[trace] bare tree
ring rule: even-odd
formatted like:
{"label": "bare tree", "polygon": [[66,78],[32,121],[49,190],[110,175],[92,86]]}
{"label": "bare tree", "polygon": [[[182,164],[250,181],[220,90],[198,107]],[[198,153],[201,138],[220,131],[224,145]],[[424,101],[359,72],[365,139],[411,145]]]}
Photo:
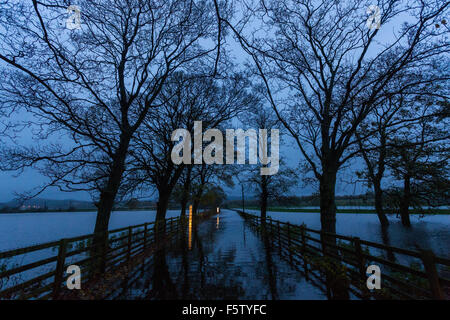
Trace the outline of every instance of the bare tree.
{"label": "bare tree", "polygon": [[398,210],[403,225],[408,227],[411,225],[409,207],[421,208],[423,204],[433,207],[440,204],[448,203],[450,195],[449,157],[449,148],[450,136],[447,129],[449,125],[449,112],[441,116],[432,118],[428,117],[422,117],[418,121],[410,123],[397,131],[388,150],[387,159],[387,164],[391,170],[394,178],[401,181],[403,187],[399,188],[393,187],[388,192],[390,207]]}
{"label": "bare tree", "polygon": [[[164,219],[170,197],[185,167],[185,163],[178,165],[174,164],[171,158],[172,151],[177,142],[172,141],[172,133],[178,129],[185,129],[191,133],[191,139],[194,139],[194,126],[196,121],[202,121],[202,130],[215,128],[234,117],[241,112],[245,111],[253,101],[253,96],[248,92],[249,86],[248,81],[242,76],[237,74],[221,80],[177,73],[169,79],[167,85],[161,92],[161,108],[154,112],[150,113],[137,135],[136,143],[133,147],[133,165],[134,178],[137,185],[143,184],[149,187],[155,186],[159,194],[157,210],[157,220]],[[202,166],[207,166],[204,162]]]}
{"label": "bare tree", "polygon": [[[38,135],[41,144],[30,147],[15,148],[4,151],[4,157],[10,160],[3,165],[5,169],[14,170],[34,166],[51,179],[42,189],[55,185],[64,191],[83,190],[93,191],[98,198],[98,210],[95,231],[97,235],[95,242],[104,241],[112,208],[120,187],[126,165],[129,145],[150,111],[158,107],[157,98],[168,77],[177,69],[192,67],[199,71],[208,68],[213,72],[217,48],[217,33],[216,19],[214,5],[200,0],[138,1],[80,1],[81,19],[80,29],[68,30],[63,24],[67,18],[68,1],[34,1],[9,3],[2,9],[0,39],[1,46],[0,59],[5,77],[1,85],[2,107],[24,110],[33,116],[28,124],[42,130]],[[57,144],[55,137],[62,137],[67,140]],[[43,146],[47,138],[53,142]]]}
{"label": "bare tree", "polygon": [[186,216],[186,210],[188,202],[190,197],[192,178],[192,172],[193,166],[191,165],[187,165],[186,164],[185,169],[180,177],[180,187],[178,191],[179,195],[179,200],[181,207],[180,215],[183,217]]}
{"label": "bare tree", "polygon": [[[175,187],[173,196],[180,204],[181,208],[180,215],[185,216],[188,203],[192,201],[194,210],[194,214],[199,207],[204,192],[208,190],[213,190],[220,185],[233,186],[234,184],[232,177],[236,172],[232,166],[207,165],[203,163],[200,165],[185,165],[182,173],[179,179],[179,184]],[[208,184],[212,184],[214,187],[209,188]]]}
{"label": "bare tree", "polygon": [[[295,171],[287,166],[284,161],[280,158],[280,169],[275,175],[261,175],[261,169],[268,166],[259,162],[258,164],[246,166],[242,172],[244,175],[244,179],[249,186],[255,191],[259,199],[261,216],[263,223],[266,219],[268,206],[268,201],[278,199],[282,199],[285,195],[297,182],[298,177]],[[248,126],[268,130],[276,129],[281,130],[281,124],[271,109],[259,105],[252,112],[248,113],[246,121]],[[267,140],[267,144],[271,144],[271,136],[269,136]]]}
{"label": "bare tree", "polygon": [[[406,4],[391,0],[376,1],[380,11],[379,20],[382,28],[406,15],[410,22],[405,22],[392,40],[379,43],[379,28],[367,28],[367,16],[362,15],[372,2],[357,0],[342,1],[326,0],[321,1],[303,0],[292,0],[270,1],[260,0],[256,5],[250,4],[246,10],[249,14],[236,23],[222,19],[232,30],[243,48],[251,58],[257,74],[266,88],[266,96],[279,119],[293,137],[320,185],[321,224],[324,231],[335,232],[336,209],[335,198],[336,176],[342,165],[358,153],[356,131],[362,122],[383,99],[383,90],[402,72],[418,68],[429,59],[447,53],[450,45],[445,39],[449,28],[436,28],[435,23],[447,15],[450,3],[443,1],[410,1]],[[250,24],[260,26],[257,30],[249,28]],[[411,85],[402,82],[402,86]]]}
{"label": "bare tree", "polygon": [[[368,116],[356,132],[361,155],[366,165],[366,170],[358,172],[358,176],[364,178],[373,189],[375,198],[375,208],[382,227],[386,227],[389,223],[386,217],[383,206],[384,198],[383,194],[382,181],[386,174],[389,150],[396,147],[394,142],[399,132],[416,124],[420,121],[435,121],[437,117],[444,117],[444,113],[439,104],[446,101],[448,89],[445,85],[449,78],[442,70],[446,70],[444,58],[443,64],[436,62],[431,67],[424,66],[419,74],[406,74],[407,80],[401,78],[396,80],[401,82],[416,83],[413,87],[405,88],[400,84],[392,83],[390,88],[385,89],[386,99]],[[436,141],[437,137],[428,136],[426,140]],[[414,148],[414,144],[410,140],[410,145]],[[361,136],[368,136],[363,140]],[[404,88],[400,92],[398,88]],[[369,137],[368,132],[372,133]]]}

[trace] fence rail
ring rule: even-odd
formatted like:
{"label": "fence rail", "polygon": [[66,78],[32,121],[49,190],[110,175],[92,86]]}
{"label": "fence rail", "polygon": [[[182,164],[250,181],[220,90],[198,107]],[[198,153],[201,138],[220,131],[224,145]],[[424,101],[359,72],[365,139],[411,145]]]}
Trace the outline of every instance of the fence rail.
{"label": "fence rail", "polygon": [[[100,256],[92,256],[91,252],[95,247],[92,243],[95,234],[74,237],[4,252],[0,252],[0,299],[58,299],[65,279],[64,274],[69,265],[76,265],[80,267],[83,275],[88,273],[91,263]],[[155,235],[161,235],[168,238],[187,226],[184,218],[168,218],[163,222],[152,222],[108,231],[108,246],[106,258],[106,270],[110,270],[142,253],[154,243]],[[18,266],[16,261],[21,260],[33,260]],[[90,281],[90,277],[82,276],[83,283]],[[7,261],[13,260],[9,267]]]}
{"label": "fence rail", "polygon": [[[357,296],[364,299],[371,298],[385,299],[389,298],[406,299],[436,299],[440,300],[449,299],[450,281],[447,277],[450,273],[450,260],[445,258],[435,256],[432,251],[416,251],[390,246],[343,235],[334,234],[308,228],[304,225],[298,225],[271,219],[270,217],[264,221],[264,231],[279,248],[281,253],[285,254],[290,261],[294,260],[306,270],[313,269],[320,270],[320,265],[325,260],[330,259],[344,268],[346,279],[350,280],[351,285],[348,289]],[[368,266],[374,264],[381,267],[382,290],[368,290],[366,284],[368,276],[366,272]],[[259,230],[263,228],[263,221],[259,216],[237,211],[244,219]]]}

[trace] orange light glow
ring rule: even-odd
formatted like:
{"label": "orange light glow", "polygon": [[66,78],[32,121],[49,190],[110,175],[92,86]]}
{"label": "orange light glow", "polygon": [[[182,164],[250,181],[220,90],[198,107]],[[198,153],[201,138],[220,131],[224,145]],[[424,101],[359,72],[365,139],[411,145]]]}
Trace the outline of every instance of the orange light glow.
{"label": "orange light glow", "polygon": [[188,247],[190,251],[192,247],[192,205],[190,205],[189,208],[189,226],[188,243]]}

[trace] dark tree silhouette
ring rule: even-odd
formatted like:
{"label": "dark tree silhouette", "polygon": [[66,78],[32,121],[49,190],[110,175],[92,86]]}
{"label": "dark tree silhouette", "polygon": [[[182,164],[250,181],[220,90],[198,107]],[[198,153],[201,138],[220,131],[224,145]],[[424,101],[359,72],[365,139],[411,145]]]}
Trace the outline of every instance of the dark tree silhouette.
{"label": "dark tree silhouette", "polygon": [[255,71],[265,88],[267,98],[279,119],[295,140],[320,186],[321,225],[324,231],[335,233],[336,210],[335,197],[336,176],[340,168],[358,153],[356,131],[363,121],[384,98],[384,90],[402,71],[419,69],[428,59],[448,53],[450,44],[445,39],[449,28],[436,28],[435,24],[448,14],[450,4],[446,1],[411,1],[407,3],[391,0],[376,1],[380,11],[381,28],[389,28],[389,23],[407,15],[408,19],[396,33],[392,40],[385,40],[379,46],[379,29],[370,29],[366,24],[368,16],[362,15],[372,3],[360,0],[342,1],[281,0],[269,1],[262,0],[251,2],[245,10],[246,15],[239,21],[233,21],[223,18],[222,22],[230,27],[243,48],[251,58]]}
{"label": "dark tree silhouette", "polygon": [[[197,120],[202,122],[202,130],[214,128],[231,119],[241,112],[245,111],[253,101],[253,96],[248,92],[249,86],[247,80],[239,75],[220,80],[178,73],[169,79],[165,88],[161,91],[160,108],[154,112],[150,112],[136,136],[136,143],[132,145],[133,152],[131,156],[132,160],[133,173],[130,178],[138,186],[151,188],[155,186],[158,191],[157,219],[162,221],[165,217],[170,197],[185,167],[184,163],[177,165],[172,161],[171,156],[174,147],[177,142],[172,141],[172,133],[178,129],[185,129],[191,133],[191,139],[194,139],[194,125]],[[204,163],[196,166],[209,166]],[[191,152],[195,152],[194,147]]]}
{"label": "dark tree silhouette", "polygon": [[402,224],[407,227],[411,226],[409,208],[414,207],[420,209],[424,204],[432,207],[441,204],[447,204],[450,198],[449,151],[450,134],[447,129],[449,125],[449,112],[447,114],[434,117],[421,117],[418,121],[410,123],[396,132],[396,136],[392,140],[392,145],[388,148],[387,163],[395,179],[400,180],[402,187],[398,188],[394,187],[389,190],[390,206],[399,211]]}
{"label": "dark tree silhouette", "polygon": [[[214,73],[218,45],[215,41],[218,33],[214,5],[205,1],[166,0],[162,1],[80,1],[81,19],[81,29],[69,30],[62,23],[67,17],[68,1],[34,1],[7,3],[2,8],[0,19],[2,27],[0,33],[2,70],[5,76],[1,85],[2,107],[29,113],[32,119],[26,124],[41,131],[36,135],[41,142],[30,147],[13,148],[2,152],[3,169],[16,170],[32,166],[48,177],[49,181],[40,191],[50,186],[58,186],[62,191],[85,190],[92,191],[98,200],[98,210],[95,228],[96,237],[94,243],[106,243],[104,233],[107,229],[112,207],[120,189],[122,180],[127,167],[127,157],[130,145],[149,112],[158,107],[156,100],[168,77],[179,68],[194,68],[198,71]],[[56,137],[64,137],[64,141],[57,143]],[[44,141],[52,139],[51,143],[44,145]]]}
{"label": "dark tree silhouette", "polygon": [[[267,214],[268,201],[275,200],[283,198],[286,194],[297,182],[298,177],[295,170],[288,168],[282,158],[280,159],[279,170],[275,175],[261,175],[261,168],[268,167],[260,162],[256,165],[252,165],[248,166],[243,170],[244,178],[248,185],[255,191],[260,203],[261,215],[262,221],[265,222]],[[248,114],[247,119],[247,124],[252,128],[265,129],[269,132],[273,129],[281,130],[281,124],[279,121],[270,109],[259,106],[253,110],[253,112]],[[270,134],[267,139],[268,146],[271,145],[271,138]],[[280,144],[283,142],[282,137],[280,137]]]}
{"label": "dark tree silhouette", "polygon": [[[397,82],[411,83],[411,86],[406,88],[398,83],[394,83],[385,92],[386,99],[378,105],[357,130],[356,135],[361,153],[366,165],[366,170],[357,173],[359,177],[367,181],[374,191],[375,208],[383,228],[389,224],[383,208],[384,194],[382,186],[382,180],[387,174],[387,164],[389,151],[396,147],[394,141],[400,132],[422,121],[434,122],[438,117],[442,120],[446,119],[445,111],[438,105],[447,101],[448,89],[445,85],[449,78],[442,70],[447,69],[444,65],[447,58],[435,63],[430,67],[421,69],[419,74],[406,74],[407,80],[400,76]],[[427,140],[436,141],[439,137],[435,135],[423,138]],[[411,147],[416,147],[410,140]],[[364,135],[367,139],[361,139]],[[397,90],[402,87],[402,91]],[[368,132],[373,133],[368,136]]]}

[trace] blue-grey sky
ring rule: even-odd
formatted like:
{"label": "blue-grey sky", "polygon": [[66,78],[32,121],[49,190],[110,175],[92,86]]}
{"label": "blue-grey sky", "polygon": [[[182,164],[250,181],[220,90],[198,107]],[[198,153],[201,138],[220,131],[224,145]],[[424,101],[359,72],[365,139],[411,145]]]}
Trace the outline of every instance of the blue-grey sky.
{"label": "blue-grey sky", "polygon": [[[46,179],[36,171],[32,169],[28,169],[18,176],[14,173],[8,172],[0,172],[0,202],[12,200],[15,192],[21,192],[28,191],[38,186]],[[337,185],[337,194],[358,194],[366,191],[361,183],[355,184],[350,181],[350,169],[344,169],[341,173]],[[303,159],[298,147],[293,143],[292,139],[286,138],[281,146],[281,156],[285,158],[287,164],[291,167],[296,168]],[[55,188],[51,188],[38,196],[42,198],[90,200],[89,194],[85,192],[67,193],[61,192]],[[389,25],[382,26],[377,40],[381,43],[392,41],[394,37],[394,31],[405,19],[393,22]],[[230,38],[228,45],[233,55],[238,63],[244,63],[248,58],[237,43],[234,43]],[[299,185],[292,193],[298,195],[306,195],[316,191],[313,186],[304,186],[300,181]],[[23,136],[19,139],[20,143],[29,145],[35,143],[32,132],[23,132]],[[240,195],[240,189],[237,187],[229,191],[229,195],[234,196]],[[352,165],[352,169],[362,167],[361,161],[355,161]],[[367,19],[365,12],[362,12],[362,19]]]}

